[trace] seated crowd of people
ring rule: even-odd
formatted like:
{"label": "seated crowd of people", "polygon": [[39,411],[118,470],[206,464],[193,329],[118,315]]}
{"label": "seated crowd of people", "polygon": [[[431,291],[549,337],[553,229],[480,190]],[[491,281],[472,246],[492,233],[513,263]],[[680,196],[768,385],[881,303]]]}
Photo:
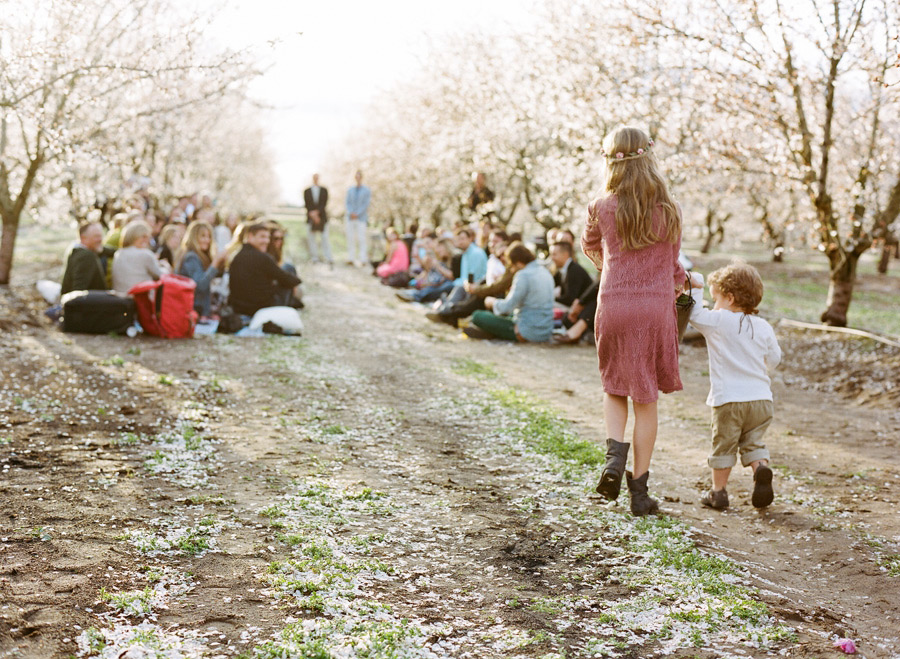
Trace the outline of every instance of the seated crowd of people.
{"label": "seated crowd of people", "polygon": [[401,300],[431,305],[425,316],[430,320],[458,327],[469,337],[526,342],[578,343],[582,338],[592,337],[599,276],[593,278],[576,259],[575,235],[567,229],[551,229],[547,235],[549,257],[545,263],[524,244],[520,234],[508,233],[499,226],[484,220],[475,228],[461,223],[445,235],[425,226],[405,241],[393,227],[386,230],[387,249],[384,261],[376,267],[375,274],[386,284],[400,289],[396,294]]}
{"label": "seated crowd of people", "polygon": [[79,226],[79,238],[67,250],[60,294],[65,295],[73,291],[107,290],[126,297],[137,284],[175,273],[195,282],[194,308],[200,323],[213,324],[224,314],[240,318],[244,326],[259,309],[276,306],[302,307],[300,279],[294,266],[284,260],[285,227],[275,221],[253,216],[242,219],[236,214],[223,215],[216,211],[209,197],[183,197],[164,213],[148,194],[136,194],[126,199],[120,211],[113,214],[106,230],[98,219],[90,219]]}

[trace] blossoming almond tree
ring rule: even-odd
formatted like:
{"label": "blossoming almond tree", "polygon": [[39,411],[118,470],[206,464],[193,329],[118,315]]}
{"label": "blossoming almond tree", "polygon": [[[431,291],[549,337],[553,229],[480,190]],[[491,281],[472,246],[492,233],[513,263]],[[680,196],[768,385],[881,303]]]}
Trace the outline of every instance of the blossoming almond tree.
{"label": "blossoming almond tree", "polygon": [[[131,155],[124,144],[142,137],[137,133],[146,118],[172,116],[236,90],[257,73],[245,53],[211,49],[203,38],[202,21],[184,14],[166,0],[81,0],[72,3],[53,0],[4,0],[0,14],[0,198],[2,229],[0,244],[0,286],[9,283],[17,232],[23,212],[36,206],[65,178],[69,185],[86,163],[104,163],[113,167]],[[189,136],[185,135],[183,149],[191,149]]]}
{"label": "blossoming almond tree", "polygon": [[896,158],[896,139],[900,131],[900,92],[896,84],[900,7],[891,0],[810,0],[788,3],[777,0],[692,4],[686,8],[652,0],[635,7],[636,15],[658,34],[688,50],[705,54],[702,76],[691,93],[708,95],[708,125],[732,127],[728,133],[707,134],[713,152],[739,169],[769,181],[771,193],[804,198],[807,211],[801,214],[830,266],[830,286],[822,321],[830,325],[846,326],[858,261],[876,238],[883,237],[900,212],[900,165]]}

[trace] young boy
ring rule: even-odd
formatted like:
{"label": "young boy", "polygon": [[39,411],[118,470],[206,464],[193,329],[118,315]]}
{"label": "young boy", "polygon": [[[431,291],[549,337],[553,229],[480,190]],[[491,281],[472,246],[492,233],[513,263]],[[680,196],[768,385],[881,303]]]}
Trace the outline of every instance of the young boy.
{"label": "young boy", "polygon": [[709,274],[709,286],[714,305],[712,310],[702,308],[703,276],[692,272],[692,294],[695,301],[689,322],[706,338],[709,356],[710,391],[706,403],[712,407],[712,452],[708,459],[712,472],[712,488],[701,500],[701,504],[721,511],[729,506],[726,485],[738,451],[743,466],[752,466],[754,474],[754,487],[751,502],[755,508],[764,508],[773,502],[772,471],[768,465],[769,455],[762,438],[773,417],[773,398],[767,371],[778,366],[782,354],[771,325],[756,315],[763,295],[763,285],[758,271],[751,265],[736,262]]}

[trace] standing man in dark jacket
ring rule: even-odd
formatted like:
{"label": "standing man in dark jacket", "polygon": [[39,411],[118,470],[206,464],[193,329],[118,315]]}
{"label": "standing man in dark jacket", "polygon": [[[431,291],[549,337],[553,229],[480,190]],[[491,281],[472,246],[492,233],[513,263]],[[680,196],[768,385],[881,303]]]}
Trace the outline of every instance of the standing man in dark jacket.
{"label": "standing man in dark jacket", "polygon": [[61,295],[78,290],[107,290],[106,279],[100,256],[107,249],[110,257],[115,250],[103,247],[103,230],[98,222],[87,222],[79,226],[79,242],[73,244],[69,249],[65,258],[66,264],[61,284]]}
{"label": "standing man in dark jacket", "polygon": [[329,265],[333,265],[333,259],[326,226],[328,221],[326,207],[328,199],[328,189],[319,185],[319,176],[316,172],[312,178],[312,186],[304,190],[304,202],[307,213],[308,233],[308,246],[313,263],[319,262],[319,246],[315,243],[319,242],[323,258]]}
{"label": "standing man in dark jacket", "polygon": [[252,317],[259,309],[278,305],[276,298],[278,286],[293,289],[301,283],[300,279],[280,268],[266,250],[270,239],[270,228],[263,220],[250,225],[247,229],[246,242],[235,256],[229,268],[229,304],[236,313]]}

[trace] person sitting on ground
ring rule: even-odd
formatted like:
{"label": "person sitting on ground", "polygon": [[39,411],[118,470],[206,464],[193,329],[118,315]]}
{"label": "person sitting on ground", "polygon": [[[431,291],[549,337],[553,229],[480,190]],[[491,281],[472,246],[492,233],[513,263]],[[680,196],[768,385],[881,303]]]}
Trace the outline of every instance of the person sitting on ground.
{"label": "person sitting on ground", "polygon": [[125,226],[130,220],[128,213],[120,212],[113,215],[110,221],[109,229],[103,240],[103,245],[113,250],[119,249],[122,245],[122,232]]}
{"label": "person sitting on ground", "polygon": [[160,262],[166,262],[170,267],[174,269],[176,254],[180,246],[185,233],[185,224],[174,224],[170,223],[165,225],[159,235],[158,239],[160,244],[156,252],[157,257]]}
{"label": "person sitting on ground", "polygon": [[488,262],[484,283],[478,284],[466,282],[463,287],[468,296],[458,302],[446,303],[436,310],[426,313],[426,317],[430,320],[438,322],[444,322],[457,328],[460,320],[467,317],[476,311],[485,309],[484,302],[485,297],[505,297],[511,286],[513,275],[504,262],[508,236],[501,228],[492,232],[489,241],[491,252]]}
{"label": "person sitting on ground", "polygon": [[489,253],[484,284],[489,286],[492,285],[506,274],[507,267],[504,261],[506,248],[510,243],[508,234],[502,229],[494,229],[488,239],[488,253]]}
{"label": "person sitting on ground", "polygon": [[193,221],[189,227],[183,238],[177,259],[176,273],[190,278],[197,284],[194,293],[194,308],[200,316],[201,322],[209,320],[212,316],[211,299],[211,285],[213,280],[223,275],[226,257],[224,252],[218,254],[214,243],[212,226],[203,221]]}
{"label": "person sitting on ground", "polygon": [[382,279],[383,284],[388,277],[395,274],[408,271],[409,265],[409,253],[406,245],[400,237],[399,233],[392,227],[388,227],[385,232],[387,244],[387,250],[386,255],[383,261],[376,269],[376,275]]}
{"label": "person sitting on ground", "polygon": [[[267,220],[266,224],[270,227],[270,240],[266,251],[279,267],[290,275],[297,276],[297,268],[285,259],[284,248],[286,237],[286,230],[283,225],[274,220]],[[289,306],[300,309],[304,306],[300,298],[300,289],[293,287],[278,286],[276,297],[279,306]]]}
{"label": "person sitting on ground", "polygon": [[690,275],[694,300],[689,322],[706,338],[709,357],[710,390],[706,402],[712,409],[712,452],[708,459],[712,474],[712,489],[701,498],[702,505],[721,511],[729,506],[726,486],[739,452],[742,466],[753,468],[754,488],[750,499],[755,508],[766,508],[774,499],[772,484],[773,474],[769,464],[770,453],[761,439],[773,418],[773,396],[768,372],[780,363],[782,353],[772,326],[756,314],[763,295],[763,283],[757,270],[749,264],[736,262],[709,274],[709,287],[714,306],[712,310],[703,308],[703,277],[696,272]]}
{"label": "person sitting on ground", "polygon": [[237,213],[230,212],[225,215],[225,219],[218,222],[214,227],[214,238],[218,252],[224,252],[233,237],[234,231],[239,223],[239,219]]}
{"label": "person sitting on ground", "polygon": [[570,229],[566,228],[560,228],[557,233],[555,242],[565,242],[571,244],[574,249],[575,241],[575,235]]}
{"label": "person sitting on ground", "polygon": [[425,302],[435,300],[444,293],[448,293],[448,300],[453,301],[462,299],[466,296],[463,284],[467,281],[474,283],[482,282],[485,278],[487,265],[487,256],[482,248],[475,244],[473,231],[464,226],[457,229],[454,236],[455,245],[462,253],[460,264],[460,273],[457,278],[435,287],[430,287],[415,291],[398,291],[397,296],[406,301]]}
{"label": "person sitting on ground", "polygon": [[506,252],[506,261],[514,274],[510,291],[505,298],[488,297],[483,301],[487,310],[475,311],[472,316],[472,326],[465,328],[466,335],[475,338],[498,338],[506,340],[524,342],[545,342],[551,339],[553,327],[553,277],[545,267],[535,260],[534,254],[521,242],[511,244]]}
{"label": "person sitting on ground", "polygon": [[279,306],[278,287],[294,289],[302,283],[300,279],[280,268],[267,252],[270,236],[269,226],[263,221],[258,221],[246,227],[245,242],[231,261],[229,268],[229,304],[235,313],[250,317],[260,309],[272,306]]}
{"label": "person sitting on ground", "polygon": [[413,288],[420,289],[436,286],[453,279],[451,262],[453,253],[453,246],[450,239],[445,238],[432,242],[430,247],[421,258],[423,269],[413,282]]}
{"label": "person sitting on ground", "polygon": [[151,280],[158,280],[164,272],[163,268],[153,252],[149,249],[151,234],[151,227],[141,218],[128,223],[122,231],[122,247],[117,250],[113,259],[112,272],[112,278],[113,290],[121,294],[127,294],[129,290],[137,284]]}
{"label": "person sitting on ground", "polygon": [[597,307],[597,298],[599,293],[600,277],[598,274],[579,298],[572,303],[563,319],[563,325],[566,329],[565,333],[555,337],[554,342],[558,344],[576,344],[588,332],[592,335]]}
{"label": "person sitting on ground", "polygon": [[555,290],[555,302],[562,308],[568,309],[584,292],[591,284],[591,277],[588,273],[574,258],[574,249],[572,243],[563,241],[550,245],[550,258],[556,269],[554,276]]}
{"label": "person sitting on ground", "polygon": [[[61,283],[61,296],[73,291],[86,290],[106,290],[106,278],[100,256],[104,252],[102,227],[98,222],[88,221],[79,226],[79,240],[68,248],[65,258],[65,267]],[[108,255],[112,255],[114,250],[108,249]]]}
{"label": "person sitting on ground", "polygon": [[422,227],[417,230],[416,238],[410,250],[410,263],[409,272],[414,278],[424,271],[424,261],[428,252],[432,250],[435,242],[439,238],[434,230],[429,227]]}
{"label": "person sitting on ground", "polygon": [[167,223],[167,216],[163,213],[149,208],[144,214],[144,219],[152,227],[150,249],[157,252],[162,243],[160,235]]}

